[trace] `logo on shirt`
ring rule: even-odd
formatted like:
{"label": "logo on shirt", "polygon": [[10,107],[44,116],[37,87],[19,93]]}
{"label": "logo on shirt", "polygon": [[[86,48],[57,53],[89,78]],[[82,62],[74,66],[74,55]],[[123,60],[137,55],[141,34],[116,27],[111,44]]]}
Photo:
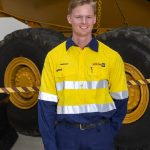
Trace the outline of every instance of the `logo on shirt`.
{"label": "logo on shirt", "polygon": [[93,62],[93,66],[97,66],[98,65],[102,67],[106,67],[106,64],[104,63],[95,62],[94,64]]}
{"label": "logo on shirt", "polygon": [[59,65],[68,65],[70,63],[62,63]]}
{"label": "logo on shirt", "polygon": [[56,70],[57,72],[62,71],[62,68],[60,68]]}

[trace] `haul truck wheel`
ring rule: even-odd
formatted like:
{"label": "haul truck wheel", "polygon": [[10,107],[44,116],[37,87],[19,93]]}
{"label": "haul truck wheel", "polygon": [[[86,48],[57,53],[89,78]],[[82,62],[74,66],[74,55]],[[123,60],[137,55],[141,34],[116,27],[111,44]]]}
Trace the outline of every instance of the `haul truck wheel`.
{"label": "haul truck wheel", "polygon": [[[48,51],[59,44],[65,40],[65,38],[62,34],[52,30],[46,29],[25,29],[16,31],[9,35],[5,37],[3,44],[0,51],[0,62],[1,74],[0,79],[2,83],[4,79],[4,83],[6,87],[21,87],[40,86],[40,74],[42,70],[45,57]],[[32,92],[22,93],[18,92],[16,93],[11,93],[9,97],[10,101],[8,105],[8,117],[11,124],[15,127],[18,132],[30,135],[34,135],[38,134],[37,115],[37,110],[36,106],[38,94],[38,92]]]}
{"label": "haul truck wheel", "polygon": [[[148,36],[147,30],[145,30],[147,34],[141,33],[141,30],[138,32],[137,28],[133,28],[117,29],[98,36],[97,35],[97,39],[101,41],[110,47],[119,52],[119,53],[122,57],[125,63],[125,65],[127,80],[133,80],[146,79],[150,78],[150,44],[150,39]],[[149,85],[139,85],[135,86],[128,86],[129,92],[128,112],[124,121],[124,125],[122,126],[120,131],[116,139],[116,147],[120,150],[128,150],[133,149],[146,150],[148,146],[150,149],[150,132],[149,128],[150,124],[150,115],[149,92]]]}
{"label": "haul truck wheel", "polygon": [[124,30],[128,30],[129,33],[130,31],[133,32],[131,31],[137,32],[144,36],[146,35],[147,36],[150,38],[150,28],[146,28],[142,27],[138,26],[140,27],[125,27],[121,29]]}
{"label": "haul truck wheel", "polygon": [[9,123],[7,117],[7,104],[1,101],[0,104],[0,150],[10,150],[13,145],[16,141],[18,137],[18,136],[15,130]]}
{"label": "haul truck wheel", "polygon": [[[2,100],[5,99],[7,96],[7,94],[4,94],[0,93],[0,101],[4,101]],[[0,87],[3,87],[4,85],[4,84],[3,80],[0,80]],[[1,50],[1,46],[3,45],[3,41],[0,41],[0,52]],[[1,77],[2,72],[0,68],[0,79]],[[1,60],[0,63],[2,63]]]}

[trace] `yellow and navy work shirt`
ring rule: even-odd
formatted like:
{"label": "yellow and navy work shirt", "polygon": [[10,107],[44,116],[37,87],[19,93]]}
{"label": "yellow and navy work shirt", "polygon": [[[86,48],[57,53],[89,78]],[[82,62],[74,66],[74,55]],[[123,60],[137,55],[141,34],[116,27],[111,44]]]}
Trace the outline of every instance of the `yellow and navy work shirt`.
{"label": "yellow and navy work shirt", "polygon": [[[112,123],[113,129],[118,129],[126,113],[128,93],[124,68],[124,64],[121,58],[118,53],[102,43],[93,38],[87,46],[83,50],[79,47],[69,38],[68,40],[59,45],[48,53],[46,57],[42,74],[40,91],[39,96],[38,108],[39,112],[39,125],[42,136],[45,142],[47,147],[51,146],[53,150],[55,150],[54,127],[55,121],[62,121],[74,123],[91,123],[98,122],[102,118],[109,118]],[[49,138],[54,140],[48,144]]]}

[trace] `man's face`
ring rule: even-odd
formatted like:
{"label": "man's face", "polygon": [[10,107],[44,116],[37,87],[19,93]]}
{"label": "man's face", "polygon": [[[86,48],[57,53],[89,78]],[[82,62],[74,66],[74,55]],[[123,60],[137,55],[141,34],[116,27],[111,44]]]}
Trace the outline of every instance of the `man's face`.
{"label": "man's face", "polygon": [[91,5],[87,4],[81,6],[77,6],[77,7],[73,9],[71,14],[67,16],[68,22],[72,25],[73,35],[80,36],[80,37],[91,36],[92,31],[93,27],[96,22],[96,17],[94,13],[93,7]]}

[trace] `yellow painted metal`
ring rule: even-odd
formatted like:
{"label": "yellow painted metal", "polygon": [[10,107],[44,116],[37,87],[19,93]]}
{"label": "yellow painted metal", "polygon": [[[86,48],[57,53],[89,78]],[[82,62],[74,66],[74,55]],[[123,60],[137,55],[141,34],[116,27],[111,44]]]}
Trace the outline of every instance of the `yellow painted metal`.
{"label": "yellow painted metal", "polygon": [[[50,0],[32,0],[28,1],[22,0],[0,0],[0,11],[9,15],[17,18],[23,21],[28,24],[39,27],[40,26],[42,27],[53,28],[57,30],[61,30],[69,32],[70,31],[71,33],[70,26],[67,22],[66,16],[67,14],[67,9],[69,0],[58,0],[54,1]],[[131,26],[139,26],[150,27],[149,15],[150,13],[150,2],[147,0],[97,0],[98,6],[101,6],[101,10],[97,9],[97,21],[98,29],[101,28],[110,29],[128,25]],[[101,5],[98,4],[103,4]]]}
{"label": "yellow painted metal", "polygon": [[[28,87],[39,86],[40,84],[40,73],[38,69],[34,63],[30,60],[24,57],[17,57],[19,58],[14,58],[8,65],[5,72],[4,81],[6,87]],[[37,102],[38,93],[32,92],[28,92],[24,93],[11,93],[10,95],[10,99],[13,104],[19,108],[24,109],[28,109],[34,106]]]}
{"label": "yellow painted metal", "polygon": [[[128,108],[128,112],[123,122],[125,124],[134,122],[141,118],[142,116],[145,112],[147,108],[149,101],[149,92],[148,85],[144,84],[146,85],[134,86],[128,86],[129,94]],[[125,63],[125,68],[127,80],[136,80],[145,79],[143,75],[135,66],[131,65],[132,64]]]}

